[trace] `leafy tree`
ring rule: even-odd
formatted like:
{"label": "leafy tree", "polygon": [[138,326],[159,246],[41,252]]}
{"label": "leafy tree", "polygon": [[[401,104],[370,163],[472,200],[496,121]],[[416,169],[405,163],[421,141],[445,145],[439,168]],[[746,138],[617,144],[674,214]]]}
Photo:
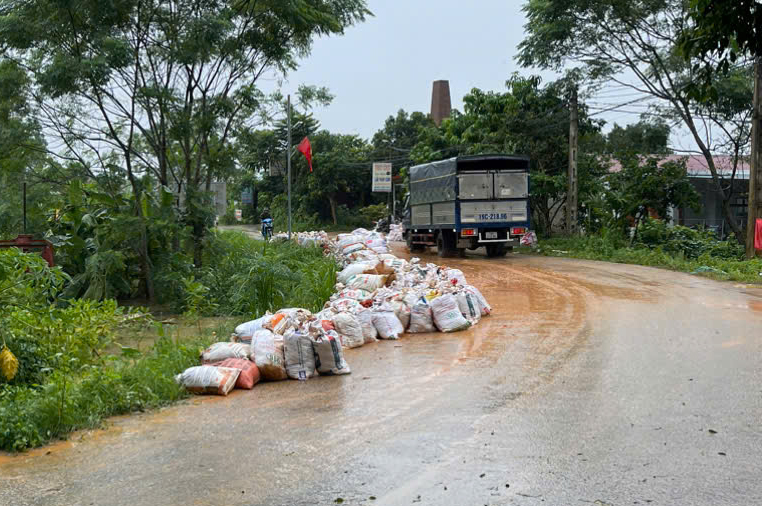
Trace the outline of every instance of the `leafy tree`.
{"label": "leafy tree", "polygon": [[692,25],[682,33],[679,42],[684,55],[690,60],[697,56],[699,60],[694,68],[703,78],[699,96],[716,98],[722,96],[722,92],[714,86],[714,76],[716,69],[726,75],[736,63],[746,57],[755,57],[762,56],[762,4],[755,0],[689,0],[689,8],[688,12]]}
{"label": "leafy tree", "polygon": [[[31,100],[31,81],[26,71],[15,62],[8,60],[0,61],[0,236],[19,234],[23,228],[22,186],[24,181],[29,181],[28,194],[30,204],[42,202],[49,190],[44,190],[37,185],[33,175],[46,167],[45,144],[41,130],[33,115],[33,104]],[[43,224],[37,218],[33,223],[29,223],[28,231],[39,231]],[[34,214],[34,210],[30,207],[30,214]]]}
{"label": "leafy tree", "polygon": [[304,203],[306,207],[320,209],[324,212],[326,202],[334,225],[338,224],[338,207],[342,204],[354,207],[362,203],[369,189],[370,161],[370,146],[362,139],[354,135],[343,135],[322,131],[313,136],[314,172],[306,176],[304,185],[305,195]]}
{"label": "leafy tree", "polygon": [[606,151],[611,154],[639,154],[644,155],[667,154],[671,152],[668,146],[670,127],[666,122],[660,119],[652,122],[642,118],[639,122],[621,127],[616,124],[606,136]]}
{"label": "leafy tree", "polygon": [[203,238],[210,223],[206,200],[212,180],[226,177],[234,167],[234,138],[263,116],[263,111],[276,98],[266,97],[257,87],[257,79],[267,71],[286,72],[295,68],[297,59],[308,54],[314,37],[343,33],[345,28],[370,16],[365,0],[307,0],[287,3],[280,0],[223,0],[210,2],[198,0],[124,0],[116,3],[87,0],[64,2],[44,0],[36,2],[14,2],[0,12],[0,45],[9,59],[17,60],[33,74],[42,127],[58,140],[54,154],[63,160],[75,162],[96,182],[103,173],[119,173],[131,186],[132,212],[138,219],[141,270],[145,276],[149,299],[153,297],[148,243],[150,219],[143,211],[145,198],[149,198],[143,177],[149,175],[160,184],[184,195],[185,208],[180,216],[192,232],[195,264],[201,266]]}
{"label": "leafy tree", "polygon": [[[519,61],[526,66],[537,66],[547,69],[560,69],[570,64],[580,64],[589,78],[597,80],[611,80],[656,99],[668,109],[666,113],[672,115],[686,126],[707,163],[718,196],[722,199],[725,219],[739,241],[743,241],[743,233],[728,205],[733,189],[726,186],[714,160],[711,148],[705,137],[711,133],[711,128],[703,128],[703,120],[691,93],[692,86],[698,77],[692,68],[678,53],[678,40],[690,28],[688,6],[686,0],[668,0],[633,2],[622,0],[584,0],[580,2],[568,2],[564,0],[528,0],[524,7],[528,20],[526,26],[527,36],[520,46]],[[625,70],[635,77],[635,84],[623,81],[617,77]]]}
{"label": "leafy tree", "polygon": [[621,171],[608,175],[608,187],[605,193],[606,208],[604,212],[615,218],[619,230],[630,224],[628,220],[633,219],[635,227],[648,217],[652,212],[663,218],[666,217],[670,207],[689,207],[698,210],[700,203],[700,197],[688,178],[684,160],[663,162],[659,157],[649,157],[644,160],[634,155],[623,159]]}

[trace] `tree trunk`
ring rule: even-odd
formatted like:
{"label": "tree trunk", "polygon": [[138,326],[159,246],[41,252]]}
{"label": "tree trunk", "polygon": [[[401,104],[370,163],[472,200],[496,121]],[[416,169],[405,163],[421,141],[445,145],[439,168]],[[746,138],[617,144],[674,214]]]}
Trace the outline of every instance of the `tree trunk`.
{"label": "tree trunk", "polygon": [[[746,237],[736,221],[731,209],[730,208],[730,196],[722,187],[722,183],[717,172],[713,157],[700,135],[693,121],[693,118],[687,114],[683,114],[683,119],[691,132],[699,148],[707,163],[707,167],[709,168],[716,191],[722,200],[722,206],[723,216],[740,244],[745,244]],[[729,193],[732,194],[732,187]]]}
{"label": "tree trunk", "polygon": [[155,290],[152,277],[152,267],[148,251],[148,241],[147,226],[144,220],[142,226],[140,250],[141,268],[145,284],[145,294],[148,301],[152,303],[155,299]]}
{"label": "tree trunk", "polygon": [[330,205],[332,218],[334,227],[336,224],[337,226],[337,214],[336,210],[337,206],[337,202],[333,196],[329,197],[329,201]]}

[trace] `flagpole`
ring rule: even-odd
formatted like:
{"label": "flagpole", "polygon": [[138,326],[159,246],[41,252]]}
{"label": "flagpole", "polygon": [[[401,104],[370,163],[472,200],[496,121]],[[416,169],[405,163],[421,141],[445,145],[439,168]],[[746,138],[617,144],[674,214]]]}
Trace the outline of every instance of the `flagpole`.
{"label": "flagpole", "polygon": [[291,240],[292,232],[292,218],[291,195],[291,159],[292,143],[291,120],[291,106],[290,95],[288,95],[287,106],[287,117],[288,145],[287,153],[288,159],[287,158],[288,198],[288,239]]}

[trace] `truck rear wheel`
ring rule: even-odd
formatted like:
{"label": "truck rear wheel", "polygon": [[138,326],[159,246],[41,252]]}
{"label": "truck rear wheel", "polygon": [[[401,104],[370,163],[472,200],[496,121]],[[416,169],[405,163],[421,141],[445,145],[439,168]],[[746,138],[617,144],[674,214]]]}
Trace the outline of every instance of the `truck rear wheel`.
{"label": "truck rear wheel", "polygon": [[449,258],[454,257],[457,252],[455,245],[455,239],[454,234],[447,230],[441,230],[437,236],[437,252],[440,257],[445,258]]}
{"label": "truck rear wheel", "polygon": [[486,247],[488,257],[505,257],[507,250],[505,245],[501,243],[496,243],[494,244],[488,244]]}
{"label": "truck rear wheel", "polygon": [[412,233],[408,233],[406,238],[406,242],[408,250],[412,253],[416,253],[425,252],[426,246],[419,244],[413,244],[413,237]]}

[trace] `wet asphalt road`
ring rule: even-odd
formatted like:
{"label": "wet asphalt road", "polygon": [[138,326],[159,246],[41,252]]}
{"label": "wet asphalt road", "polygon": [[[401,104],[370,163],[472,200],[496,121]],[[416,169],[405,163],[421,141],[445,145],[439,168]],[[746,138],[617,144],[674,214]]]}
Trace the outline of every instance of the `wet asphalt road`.
{"label": "wet asphalt road", "polygon": [[5,505],[408,505],[757,505],[762,503],[762,289],[642,267],[511,255],[495,260],[477,256],[445,262],[464,271],[493,304],[494,312],[471,330],[455,334],[415,335],[347,351],[351,376],[261,384],[251,392],[235,391],[229,398],[196,398],[161,412],[113,419],[108,430],[78,434],[70,441],[18,456],[0,456],[0,504]]}

